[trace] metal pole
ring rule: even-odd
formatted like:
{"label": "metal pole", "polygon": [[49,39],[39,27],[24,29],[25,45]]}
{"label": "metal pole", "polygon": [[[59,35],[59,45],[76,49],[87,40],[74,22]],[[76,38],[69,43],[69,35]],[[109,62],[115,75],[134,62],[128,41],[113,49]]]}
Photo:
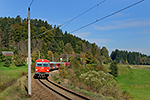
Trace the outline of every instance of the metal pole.
{"label": "metal pole", "polygon": [[30,35],[31,37],[30,32],[30,6],[28,9],[28,94],[31,95],[31,48]]}
{"label": "metal pole", "polygon": [[67,63],[68,61],[68,55],[67,57]]}
{"label": "metal pole", "polygon": [[54,62],[54,57],[52,53],[52,62]]}
{"label": "metal pole", "polygon": [[40,49],[39,51],[39,60],[40,58]]}

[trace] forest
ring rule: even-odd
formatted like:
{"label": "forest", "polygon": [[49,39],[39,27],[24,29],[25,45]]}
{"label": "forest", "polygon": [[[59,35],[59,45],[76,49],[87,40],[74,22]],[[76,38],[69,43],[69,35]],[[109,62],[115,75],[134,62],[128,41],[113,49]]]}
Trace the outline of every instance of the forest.
{"label": "forest", "polygon": [[[107,63],[111,60],[108,54],[109,53],[106,47],[102,47],[102,48],[98,46],[94,43],[90,43],[87,41],[68,33],[67,32],[66,30],[64,34],[61,29],[55,25],[54,26],[50,25],[47,21],[44,21],[40,19],[32,19],[30,20],[31,24],[31,55],[33,63],[37,58],[38,60],[38,54],[40,50],[40,58],[50,59],[48,60],[52,61],[52,56],[54,56],[54,61],[59,61],[59,56],[62,54],[83,54],[82,58],[84,58],[86,63],[91,63],[96,62],[98,61],[102,63],[103,62]],[[18,65],[22,65],[27,57],[28,51],[27,53],[28,47],[28,25],[27,18],[22,19],[19,14],[16,18],[4,17],[5,18],[0,17],[0,50],[3,51],[13,51],[14,53],[14,58],[16,64],[18,62],[17,66]],[[46,31],[52,29],[52,31],[47,32],[43,34],[42,33]],[[3,58],[2,55],[1,58]],[[5,60],[7,59],[2,59]]]}
{"label": "forest", "polygon": [[[144,65],[146,64],[150,65],[150,56],[144,55],[140,53],[136,52],[132,52],[122,51],[116,50],[112,52],[110,56],[109,57],[109,52],[107,48],[103,46],[102,48],[94,43],[90,43],[87,41],[68,33],[67,32],[66,30],[64,34],[61,29],[55,25],[51,25],[46,21],[39,19],[32,19],[30,20],[31,24],[31,52],[32,62],[33,62],[37,59],[40,51],[40,58],[44,58],[49,60],[52,61],[52,57],[54,57],[54,61],[59,61],[59,58],[61,54],[82,54],[81,60],[80,58],[80,63],[83,63],[83,58],[85,63],[89,64],[94,63],[98,63],[103,64],[101,63],[107,64],[111,62],[113,60],[117,60],[118,63],[127,64],[140,64]],[[15,60],[16,65],[20,66],[25,63],[27,56],[28,52],[28,25],[27,18],[22,19],[19,14],[16,18],[4,17],[0,17],[0,55],[1,61],[4,61],[11,62],[9,57],[7,58],[2,55],[1,51],[13,51],[14,55],[13,59]],[[48,30],[52,30],[48,32],[47,32],[46,31]],[[42,34],[44,32],[46,32],[47,33]]]}
{"label": "forest", "polygon": [[150,65],[150,56],[145,55],[138,52],[133,52],[123,51],[119,51],[117,48],[114,52],[113,50],[110,56],[112,60],[115,60],[119,63],[125,64],[129,64],[132,65],[130,64],[137,65]]}

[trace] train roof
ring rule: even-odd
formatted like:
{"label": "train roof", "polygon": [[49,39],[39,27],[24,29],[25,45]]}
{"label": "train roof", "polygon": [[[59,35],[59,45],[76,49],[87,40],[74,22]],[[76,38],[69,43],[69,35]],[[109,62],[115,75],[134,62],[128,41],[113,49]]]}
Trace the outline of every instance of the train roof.
{"label": "train roof", "polygon": [[49,63],[50,61],[46,59],[39,59],[34,62],[45,62]]}
{"label": "train roof", "polygon": [[61,62],[50,62],[50,64],[59,64],[63,62]]}

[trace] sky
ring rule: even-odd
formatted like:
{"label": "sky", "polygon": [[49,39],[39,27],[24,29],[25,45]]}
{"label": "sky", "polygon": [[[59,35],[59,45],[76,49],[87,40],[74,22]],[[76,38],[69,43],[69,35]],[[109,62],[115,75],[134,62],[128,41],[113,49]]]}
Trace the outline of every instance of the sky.
{"label": "sky", "polygon": [[[90,42],[91,43],[95,43],[99,46],[101,47],[105,46],[109,51],[109,55],[111,52],[116,50],[116,49],[129,51],[133,52],[139,52],[143,54],[150,55],[150,12],[150,0],[145,0],[141,3],[107,18],[106,18],[95,23],[80,30],[70,33],[71,32],[77,29],[90,23],[106,16],[121,9],[141,0],[106,0],[102,4],[98,5],[96,5],[103,1],[104,0],[33,0],[32,6],[31,4],[30,8],[31,18],[34,19],[41,19],[46,21],[46,19],[49,24],[56,25],[60,25],[72,19],[91,8],[94,7],[94,8],[82,15],[78,17],[65,26],[60,27],[61,30],[62,28],[63,34],[66,30],[69,33],[79,37]],[[32,1],[32,0],[1,0],[0,7],[0,17],[14,17],[14,18],[18,15],[20,15],[22,19],[23,18],[27,18],[28,14],[28,8]]]}

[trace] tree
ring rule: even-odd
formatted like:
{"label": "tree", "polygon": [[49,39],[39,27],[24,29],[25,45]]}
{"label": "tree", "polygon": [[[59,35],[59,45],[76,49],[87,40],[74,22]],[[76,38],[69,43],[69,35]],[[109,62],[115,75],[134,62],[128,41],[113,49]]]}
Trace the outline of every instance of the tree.
{"label": "tree", "polygon": [[0,62],[2,62],[4,57],[1,50],[0,51]]}
{"label": "tree", "polygon": [[95,55],[97,52],[97,46],[94,42],[92,50],[93,55]]}
{"label": "tree", "polygon": [[49,50],[51,50],[53,53],[58,52],[59,52],[59,48],[60,48],[58,43],[56,41],[52,41],[54,42],[48,44]]}
{"label": "tree", "polygon": [[93,56],[91,52],[89,51],[91,50],[88,50],[85,55],[86,56],[86,60],[87,64],[89,64],[93,62]]}
{"label": "tree", "polygon": [[33,51],[31,55],[32,59],[33,63],[34,62],[38,59],[38,50],[36,49],[34,50]]}
{"label": "tree", "polygon": [[103,58],[106,59],[102,61],[107,62],[109,61],[109,53],[106,47],[102,47],[101,51],[101,55],[105,57]]}
{"label": "tree", "polygon": [[53,55],[52,51],[48,51],[47,58],[49,61],[52,61],[52,57]]}
{"label": "tree", "polygon": [[63,52],[66,54],[73,54],[74,51],[71,44],[70,43],[66,43],[66,46],[65,44]]}
{"label": "tree", "polygon": [[118,72],[117,61],[115,60],[116,61],[112,61],[110,65],[110,68],[111,72],[110,72],[113,76],[117,77],[118,76]]}
{"label": "tree", "polygon": [[64,43],[61,39],[61,41],[59,41],[59,53],[57,54],[62,54],[63,52],[64,47]]}
{"label": "tree", "polygon": [[81,40],[77,42],[76,45],[75,52],[79,54],[82,52],[82,41]]}
{"label": "tree", "polygon": [[[53,36],[54,38],[54,34],[51,30],[50,32],[48,32],[44,34],[43,34],[39,37],[47,44],[53,41],[54,40]],[[42,33],[46,31],[47,31],[46,27],[42,26],[41,28],[40,26],[40,33]]]}
{"label": "tree", "polygon": [[24,60],[20,54],[16,55],[15,54],[14,60],[15,58],[15,65],[18,67],[20,67],[24,65]]}
{"label": "tree", "polygon": [[54,57],[54,61],[57,62],[59,61],[59,56],[55,51]]}

